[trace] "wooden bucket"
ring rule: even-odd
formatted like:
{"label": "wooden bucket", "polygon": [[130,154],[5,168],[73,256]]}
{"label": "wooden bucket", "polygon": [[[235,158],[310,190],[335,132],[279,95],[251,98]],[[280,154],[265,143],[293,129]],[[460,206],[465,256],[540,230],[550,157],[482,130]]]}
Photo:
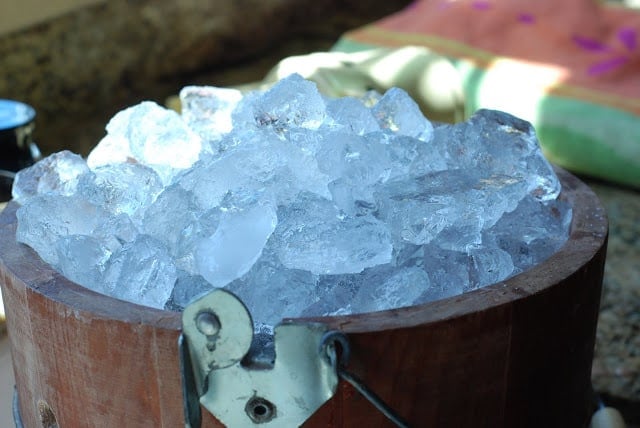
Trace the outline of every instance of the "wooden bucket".
{"label": "wooden bucket", "polygon": [[[606,247],[607,219],[598,200],[588,187],[567,172],[557,170],[563,185],[562,197],[573,205],[573,218],[569,241],[548,260],[506,281],[458,296],[419,306],[374,313],[316,319],[348,334],[352,351],[349,368],[414,427],[585,427],[594,409],[590,377]],[[49,267],[31,249],[15,242],[16,206],[13,202],[0,216],[0,271],[22,423],[26,427],[184,427],[181,381],[177,343],[180,332],[180,314],[142,307],[97,294],[64,278]],[[305,422],[304,427],[388,427],[391,423],[352,387],[341,381],[337,394]],[[223,426],[205,411],[204,427]]]}

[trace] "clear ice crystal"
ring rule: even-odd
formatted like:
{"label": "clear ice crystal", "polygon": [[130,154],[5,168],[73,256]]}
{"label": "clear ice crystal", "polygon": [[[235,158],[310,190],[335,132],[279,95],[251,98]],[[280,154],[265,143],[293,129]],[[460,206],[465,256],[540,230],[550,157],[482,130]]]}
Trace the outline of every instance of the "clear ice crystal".
{"label": "clear ice crystal", "polygon": [[298,192],[305,190],[329,197],[327,186],[328,178],[318,170],[316,161],[306,153],[289,142],[281,140],[273,135],[259,131],[246,137],[243,144],[214,158],[201,160],[198,166],[176,178],[176,183],[196,196],[199,205],[205,210],[220,205],[227,193],[255,195],[262,195],[270,200],[285,201],[292,200]]}
{"label": "clear ice crystal", "polygon": [[174,308],[180,310],[188,305],[193,300],[201,295],[211,291],[215,288],[212,284],[199,275],[192,275],[183,271],[178,271],[178,276],[174,286],[173,285],[172,293],[166,304],[170,310]]}
{"label": "clear ice crystal", "polygon": [[348,216],[339,211],[331,201],[308,193],[302,193],[297,200],[286,207],[281,207],[278,211],[278,225],[274,234],[274,243],[278,256],[285,267],[292,269],[304,269],[316,274],[334,274],[357,273],[368,267],[386,263],[391,260],[392,246],[391,240],[387,227],[373,216]]}
{"label": "clear ice crystal", "polygon": [[344,97],[328,100],[326,108],[327,115],[330,119],[328,124],[330,128],[344,129],[349,134],[363,135],[373,132],[379,131],[380,127],[373,114],[370,108],[366,107],[362,100],[352,97]]}
{"label": "clear ice crystal", "polygon": [[200,213],[193,194],[178,185],[174,184],[164,189],[155,200],[145,211],[142,226],[142,231],[165,245],[176,261],[178,267],[189,272],[195,272],[193,256],[194,243],[202,237],[213,234],[219,220],[219,213],[217,209],[206,213]]}
{"label": "clear ice crystal", "polygon": [[483,109],[476,112],[468,121],[453,125],[447,125],[436,128],[435,136],[438,141],[447,141],[449,145],[448,154],[448,168],[479,168],[483,171],[490,171],[492,175],[509,177],[527,181],[527,191],[541,201],[555,200],[560,193],[560,184],[551,166],[542,154],[533,128],[530,123],[503,112]]}
{"label": "clear ice crystal", "polygon": [[30,198],[37,195],[50,193],[62,196],[69,196],[75,193],[79,177],[90,171],[82,157],[67,150],[64,150],[53,154],[41,160],[34,165],[17,172],[12,189],[12,196],[14,200],[20,203],[24,203]]}
{"label": "clear ice crystal", "polygon": [[[187,86],[180,91],[181,109],[181,115],[187,126],[198,134],[202,139],[210,144],[214,144],[224,135],[230,132],[233,128],[231,115],[234,109],[242,98],[242,94],[239,90],[226,88],[221,88],[205,86]],[[213,151],[219,151],[218,147]]]}
{"label": "clear ice crystal", "polygon": [[534,195],[530,195],[521,200],[517,209],[504,215],[495,225],[484,232],[483,239],[486,244],[503,250],[512,256],[515,273],[522,272],[537,263],[546,259],[559,250],[566,240],[566,236],[570,225],[572,210],[568,203],[560,200],[553,200],[541,205]]}
{"label": "clear ice crystal", "polygon": [[117,113],[106,126],[107,133],[105,146],[100,145],[89,156],[89,164],[93,167],[110,163],[114,160],[121,161],[123,156],[127,160],[136,162],[150,167],[156,171],[165,185],[170,183],[173,177],[181,170],[191,167],[199,158],[202,151],[206,152],[207,145],[203,146],[201,138],[191,129],[187,125],[180,115],[174,111],[166,109],[151,101],[146,101]]}
{"label": "clear ice crystal", "polygon": [[469,284],[468,289],[474,289],[498,282],[511,276],[514,269],[512,258],[510,254],[499,248],[486,248],[481,247],[470,249],[468,253],[470,261],[469,278]]}
{"label": "clear ice crystal", "polygon": [[156,308],[163,308],[170,296],[177,279],[177,270],[167,250],[161,243],[146,235],[139,235],[134,241],[127,243],[111,255],[106,265],[103,276],[104,286],[108,293],[121,299]]}
{"label": "clear ice crystal", "polygon": [[123,163],[127,162],[132,163],[138,163],[131,151],[129,146],[129,142],[123,135],[107,134],[100,141],[91,151],[87,158],[86,164],[89,168],[94,169],[98,167],[106,165]]}
{"label": "clear ice crystal", "polygon": [[325,119],[326,111],[325,101],[314,83],[304,79],[298,74],[292,74],[278,82],[261,96],[247,97],[240,103],[239,109],[233,116],[234,126],[255,126],[261,128],[270,128],[277,133],[281,133],[293,127],[299,127],[311,129],[317,129]]}
{"label": "clear ice crystal", "polygon": [[428,273],[430,281],[430,286],[425,290],[420,300],[424,302],[441,299],[461,294],[469,287],[469,255],[462,251],[446,250],[432,244],[422,247],[421,258],[416,262]]}
{"label": "clear ice crystal", "polygon": [[70,235],[61,237],[57,242],[56,246],[59,271],[69,279],[99,293],[106,294],[103,279],[104,270],[112,252],[101,240],[89,235]]}
{"label": "clear ice crystal", "polygon": [[[266,248],[263,255],[251,268],[246,274],[227,285],[226,289],[234,293],[250,308],[255,321],[269,325],[275,325],[284,317],[301,314],[308,307],[321,299],[317,286],[318,276],[307,270],[287,268],[281,264],[277,256]],[[264,284],[270,284],[266,288]]]}
{"label": "clear ice crystal", "polygon": [[28,245],[34,249],[44,261],[54,266],[58,266],[58,256],[57,243],[60,238],[72,235],[90,235],[104,223],[108,221],[109,215],[104,209],[93,204],[88,201],[72,196],[65,196],[53,194],[44,194],[35,196],[27,200],[17,211],[18,224],[16,234],[17,241]]}
{"label": "clear ice crystal", "polygon": [[381,128],[386,129],[399,134],[418,138],[428,141],[432,138],[433,130],[433,126],[429,120],[424,117],[415,101],[411,99],[407,92],[399,88],[391,88],[386,92],[372,108],[372,112]]}
{"label": "clear ice crystal", "polygon": [[430,287],[430,280],[427,272],[420,267],[415,266],[396,269],[392,266],[387,265],[382,267],[370,269],[364,272],[359,279],[361,285],[351,303],[354,312],[372,312],[395,308],[410,306],[418,302],[424,291]]}
{"label": "clear ice crystal", "polygon": [[294,74],[267,89],[244,94],[232,89],[192,86],[181,90],[182,114],[147,101],[117,113],[106,126],[107,133],[85,160],[63,150],[18,173],[12,195],[20,205],[16,237],[70,279],[96,291],[152,307],[179,310],[200,294],[222,286],[239,296],[249,308],[257,327],[267,332],[284,317],[345,315],[414,305],[453,296],[510,278],[549,257],[564,245],[571,222],[571,207],[559,197],[561,186],[550,164],[544,159],[531,124],[503,112],[480,110],[464,123],[431,125],[405,91],[395,88],[381,94],[372,91],[359,98],[324,99],[314,84]]}
{"label": "clear ice crystal", "polygon": [[368,144],[366,138],[342,133],[333,133],[322,148],[318,152],[316,156],[319,169],[333,180],[328,184],[334,204],[347,213],[354,214],[358,203],[363,202],[369,204],[373,202],[373,189],[375,184],[385,181],[389,175],[390,167],[385,147],[380,144]]}
{"label": "clear ice crystal", "polygon": [[78,195],[96,205],[104,208],[115,215],[122,214],[128,215],[136,224],[140,224],[145,210],[155,199],[162,190],[163,186],[160,178],[154,170],[141,164],[127,163],[103,165],[98,167],[80,177],[77,190]]}
{"label": "clear ice crystal", "polygon": [[201,275],[215,287],[222,287],[248,272],[260,256],[267,241],[273,232],[277,223],[277,217],[275,209],[269,205],[257,204],[243,209],[231,210],[225,212],[221,215],[219,224],[213,235],[202,239],[196,243],[195,258],[198,269]]}
{"label": "clear ice crystal", "polygon": [[176,182],[184,189],[194,194],[200,207],[205,210],[219,206],[228,192],[240,193],[244,191],[250,191],[257,192],[261,189],[270,188],[275,189],[274,183],[277,178],[277,173],[286,167],[286,160],[279,149],[280,141],[276,138],[267,136],[263,139],[259,137],[249,140],[234,150],[225,152],[218,157],[202,160],[197,167],[192,169],[177,177]]}

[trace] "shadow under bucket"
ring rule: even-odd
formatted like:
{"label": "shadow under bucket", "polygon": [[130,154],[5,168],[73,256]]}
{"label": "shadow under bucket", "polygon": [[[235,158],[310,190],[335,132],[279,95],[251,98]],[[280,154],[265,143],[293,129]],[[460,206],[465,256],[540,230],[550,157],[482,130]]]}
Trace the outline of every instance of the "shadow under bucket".
{"label": "shadow under bucket", "polygon": [[[352,347],[348,368],[414,427],[575,427],[586,426],[595,407],[590,378],[606,250],[607,222],[605,213],[594,193],[578,179],[563,170],[556,170],[563,186],[561,197],[574,207],[569,239],[559,251],[530,270],[506,280],[469,293],[418,306],[373,313],[312,319],[346,334]],[[95,293],[68,280],[44,263],[32,249],[15,241],[17,203],[10,203],[0,217],[0,280],[5,303],[21,419],[25,427],[137,427],[184,427],[178,342],[182,314],[139,306]],[[390,422],[347,383],[341,382],[335,395],[307,420],[304,427],[390,427]],[[223,426],[203,410],[203,427]]]}

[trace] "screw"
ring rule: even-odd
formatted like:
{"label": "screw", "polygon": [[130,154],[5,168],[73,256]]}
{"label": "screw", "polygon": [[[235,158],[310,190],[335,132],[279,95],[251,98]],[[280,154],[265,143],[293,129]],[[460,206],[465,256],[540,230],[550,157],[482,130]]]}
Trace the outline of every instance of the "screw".
{"label": "screw", "polygon": [[196,326],[199,331],[204,335],[209,337],[216,335],[219,331],[221,327],[220,322],[218,318],[213,312],[207,311],[202,311],[197,314],[195,320]]}
{"label": "screw", "polygon": [[247,403],[245,407],[245,411],[249,417],[253,422],[257,424],[264,423],[271,421],[276,415],[276,408],[274,404],[269,401],[261,397],[253,396]]}

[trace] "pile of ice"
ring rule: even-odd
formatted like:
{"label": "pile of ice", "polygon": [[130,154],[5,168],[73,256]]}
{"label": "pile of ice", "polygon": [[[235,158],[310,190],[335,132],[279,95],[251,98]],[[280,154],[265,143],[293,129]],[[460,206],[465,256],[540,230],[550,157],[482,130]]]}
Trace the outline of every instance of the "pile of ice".
{"label": "pile of ice", "polygon": [[415,102],[400,88],[356,98],[324,99],[314,84],[294,74],[266,91],[242,95],[234,90],[209,87],[188,87],[181,90],[182,115],[147,101],[117,113],[106,126],[107,134],[86,159],[64,150],[17,174],[12,195],[19,204],[17,237],[68,278],[98,292],[151,307],[181,309],[196,295],[221,286],[237,294],[248,306],[256,322],[274,325],[283,317],[359,313],[413,305],[454,295],[503,280],[535,265],[555,252],[567,239],[571,208],[557,199],[561,185],[542,154],[531,124],[504,113],[484,109],[462,124],[433,126],[421,113]]}

